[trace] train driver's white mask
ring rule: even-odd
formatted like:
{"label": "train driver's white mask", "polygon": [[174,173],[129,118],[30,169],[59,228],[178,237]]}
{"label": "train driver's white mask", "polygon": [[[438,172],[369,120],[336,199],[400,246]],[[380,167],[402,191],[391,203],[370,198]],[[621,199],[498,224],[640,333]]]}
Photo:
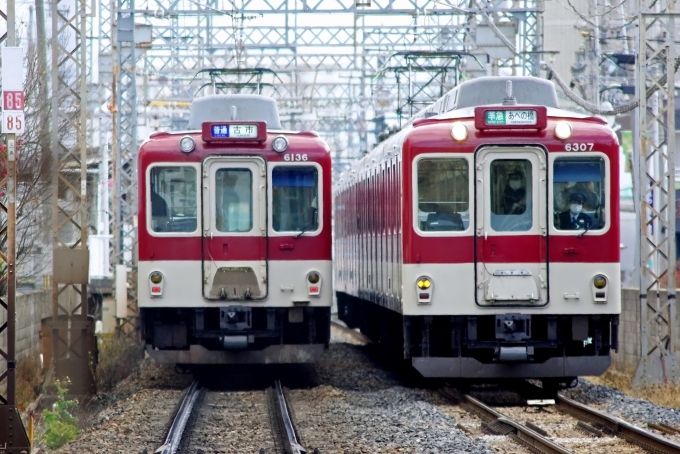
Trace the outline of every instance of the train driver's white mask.
{"label": "train driver's white mask", "polygon": [[519,189],[521,186],[521,181],[517,179],[513,179],[509,181],[509,184],[512,189],[515,190]]}
{"label": "train driver's white mask", "polygon": [[572,214],[572,215],[576,216],[581,213],[582,209],[582,205],[577,203],[572,203],[570,206],[570,210]]}

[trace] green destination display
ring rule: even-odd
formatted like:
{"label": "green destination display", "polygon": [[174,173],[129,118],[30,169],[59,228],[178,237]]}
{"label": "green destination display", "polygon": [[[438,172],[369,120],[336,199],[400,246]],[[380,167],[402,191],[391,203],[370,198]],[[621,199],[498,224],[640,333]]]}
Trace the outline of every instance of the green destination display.
{"label": "green destination display", "polygon": [[490,110],[485,112],[485,123],[488,125],[535,125],[537,122],[537,112],[534,110]]}

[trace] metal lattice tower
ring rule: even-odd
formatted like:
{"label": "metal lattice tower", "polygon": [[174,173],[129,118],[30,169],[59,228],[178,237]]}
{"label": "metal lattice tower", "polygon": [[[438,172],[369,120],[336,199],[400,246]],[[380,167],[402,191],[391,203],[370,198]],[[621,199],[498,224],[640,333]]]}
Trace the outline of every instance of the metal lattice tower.
{"label": "metal lattice tower", "polygon": [[137,268],[137,237],[136,233],[137,197],[137,116],[138,106],[137,101],[135,31],[134,14],[135,4],[134,0],[118,0],[116,15],[115,36],[116,76],[116,113],[113,160],[114,169],[113,176],[114,183],[113,198],[114,203],[113,216],[113,234],[115,257],[114,263],[125,267],[128,285],[127,292],[127,314],[118,314],[121,321],[130,326],[120,326],[126,333],[136,332],[137,297],[136,292]]}
{"label": "metal lattice tower", "polygon": [[[86,333],[92,329],[88,316],[87,292],[89,253],[87,246],[88,223],[87,170],[87,134],[88,58],[87,21],[94,12],[88,10],[87,0],[79,0],[75,5],[62,0],[54,0],[50,3],[52,36],[51,49],[51,92],[52,203],[53,274],[52,283],[52,359],[56,378],[70,377],[72,384],[69,391],[74,394],[91,394],[94,390],[94,381],[90,368]],[[73,289],[75,298],[69,297],[68,289]]]}
{"label": "metal lattice tower", "polygon": [[[543,0],[525,0],[525,8],[524,17],[520,17],[518,23],[519,30],[518,31],[521,75],[531,75],[536,76],[540,75],[540,71],[543,48],[543,38],[544,30],[542,13],[544,9],[543,4]],[[515,13],[519,15],[523,13]]]}
{"label": "metal lattice tower", "polygon": [[[675,0],[665,0],[660,2],[643,2],[639,16],[638,91],[640,95],[639,120],[636,139],[639,145],[638,165],[640,206],[640,257],[641,357],[634,380],[635,385],[662,383],[679,379],[673,338],[676,321],[676,255],[674,238],[676,219],[675,192],[675,78],[679,53],[676,38],[676,29],[680,16],[676,11]],[[667,300],[661,298],[663,279],[667,279]]]}

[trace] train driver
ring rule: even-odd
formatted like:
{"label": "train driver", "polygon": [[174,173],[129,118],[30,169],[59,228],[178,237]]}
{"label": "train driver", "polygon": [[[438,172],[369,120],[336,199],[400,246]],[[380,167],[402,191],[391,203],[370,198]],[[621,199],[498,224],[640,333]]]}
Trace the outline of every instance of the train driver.
{"label": "train driver", "polygon": [[526,210],[526,188],[522,176],[519,172],[515,171],[510,174],[505,188],[503,192],[503,204],[504,214],[509,215],[516,215],[523,214]]}
{"label": "train driver", "polygon": [[581,212],[584,204],[588,198],[582,193],[578,192],[574,192],[569,195],[569,209],[559,214],[560,226],[560,230],[571,230],[590,229],[593,225],[593,219],[588,215]]}
{"label": "train driver", "polygon": [[152,219],[154,231],[161,232],[166,230],[168,221],[169,221],[168,205],[164,198],[155,191],[152,186],[150,193],[151,199]]}

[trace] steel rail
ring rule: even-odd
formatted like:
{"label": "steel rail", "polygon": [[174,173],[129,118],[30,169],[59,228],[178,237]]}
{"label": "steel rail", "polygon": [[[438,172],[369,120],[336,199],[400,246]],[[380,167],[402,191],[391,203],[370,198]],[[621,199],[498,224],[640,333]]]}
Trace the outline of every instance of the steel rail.
{"label": "steel rail", "polygon": [[187,423],[192,413],[194,405],[199,395],[201,390],[198,386],[198,382],[194,381],[188,389],[182,401],[166,437],[164,444],[157,449],[154,454],[176,454]]}
{"label": "steel rail", "polygon": [[307,452],[305,448],[300,445],[291,417],[290,412],[280,380],[275,381],[274,393],[275,405],[277,410],[276,415],[279,422],[279,427],[283,434],[284,454],[306,454]]}
{"label": "steel rail", "polygon": [[680,454],[680,443],[657,434],[627,422],[617,417],[612,416],[563,396],[564,395],[558,394],[556,400],[556,408],[581,420],[594,424],[606,432],[625,439],[630,442],[650,452],[662,454]]}
{"label": "steel rail", "polygon": [[537,450],[543,453],[550,454],[573,454],[571,451],[558,444],[554,443],[541,434],[520,423],[517,422],[497,411],[471,396],[463,393],[452,387],[445,385],[441,390],[442,394],[447,398],[455,400],[468,407],[482,418],[487,423],[500,423],[508,427],[508,435],[519,443],[528,447],[532,450]]}

